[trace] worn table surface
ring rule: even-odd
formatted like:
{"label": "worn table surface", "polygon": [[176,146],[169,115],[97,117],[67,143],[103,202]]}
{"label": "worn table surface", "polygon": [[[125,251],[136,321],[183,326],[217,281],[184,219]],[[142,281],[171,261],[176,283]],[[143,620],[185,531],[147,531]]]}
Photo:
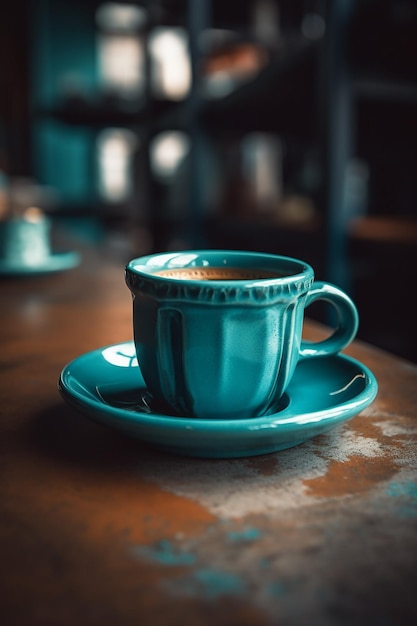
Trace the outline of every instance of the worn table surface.
{"label": "worn table surface", "polygon": [[[0,621],[4,626],[86,626],[155,624],[202,625],[377,625],[417,624],[417,366],[356,341],[346,352],[368,365],[379,381],[379,395],[370,407],[344,425],[301,446],[274,454],[238,460],[210,460],[188,459],[162,453],[91,422],[64,403],[57,390],[58,374],[68,361],[89,350],[131,338],[131,296],[124,282],[122,261],[112,259],[105,247],[84,247],[82,264],[74,270],[44,277],[1,280],[1,370]],[[309,322],[306,333],[311,337],[322,335],[324,330]]]}

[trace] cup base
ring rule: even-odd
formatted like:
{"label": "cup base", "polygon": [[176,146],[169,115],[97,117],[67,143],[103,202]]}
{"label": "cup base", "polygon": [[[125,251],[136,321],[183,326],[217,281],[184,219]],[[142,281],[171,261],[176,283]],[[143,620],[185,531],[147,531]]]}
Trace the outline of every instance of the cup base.
{"label": "cup base", "polygon": [[[173,416],[190,420],[212,419],[225,420],[220,413],[217,418],[201,418],[188,415],[183,412],[174,412],[172,408],[165,402],[154,397],[150,391],[145,388],[137,390],[132,390],[131,394],[126,394],[126,392],[118,392],[110,389],[105,394],[101,389],[101,394],[103,401],[113,406],[130,410],[166,417]],[[276,415],[290,406],[290,397],[285,392],[279,400],[273,402],[264,412],[251,418],[244,419],[256,419],[260,417],[267,417],[270,415]],[[236,421],[240,420],[237,416]]]}

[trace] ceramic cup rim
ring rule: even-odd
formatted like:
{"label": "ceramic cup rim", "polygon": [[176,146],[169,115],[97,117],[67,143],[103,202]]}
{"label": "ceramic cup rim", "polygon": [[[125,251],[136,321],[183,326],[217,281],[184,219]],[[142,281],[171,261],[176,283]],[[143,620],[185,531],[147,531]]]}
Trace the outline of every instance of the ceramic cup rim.
{"label": "ceramic cup rim", "polygon": [[[294,301],[308,293],[314,281],[314,270],[309,264],[296,258],[260,252],[252,252],[232,250],[217,250],[201,249],[148,255],[131,260],[127,265],[125,271],[125,282],[133,294],[147,294],[159,301],[165,300],[203,305],[264,306],[272,306],[276,303]],[[268,277],[241,279],[213,279],[207,280],[190,277],[185,278],[162,275],[155,272],[171,269],[183,269],[209,266],[214,267],[245,268],[276,272],[283,275]]]}
{"label": "ceramic cup rim", "polygon": [[[196,267],[211,267],[249,268],[270,271],[285,271],[285,276],[237,279],[210,279],[210,287],[214,288],[219,287],[232,286],[236,288],[246,286],[279,285],[313,281],[314,277],[314,271],[311,265],[300,259],[293,257],[253,251],[218,249],[194,249],[174,252],[166,252],[149,254],[131,259],[127,264],[125,268],[126,273],[162,284],[185,284],[200,287],[207,287],[207,280],[191,277],[183,278],[157,274],[157,272],[169,269],[184,269]],[[217,264],[208,261],[208,257],[219,260]],[[166,265],[170,260],[172,265],[167,269]],[[199,260],[199,264],[189,265]],[[227,255],[227,264],[223,261]],[[221,259],[223,263],[219,265]]]}

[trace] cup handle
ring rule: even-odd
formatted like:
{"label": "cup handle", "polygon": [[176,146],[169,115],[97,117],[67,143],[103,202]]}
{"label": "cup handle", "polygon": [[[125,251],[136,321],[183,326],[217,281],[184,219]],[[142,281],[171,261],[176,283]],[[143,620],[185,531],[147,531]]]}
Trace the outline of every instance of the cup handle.
{"label": "cup handle", "polygon": [[317,342],[310,342],[306,340],[301,340],[300,357],[309,357],[324,356],[337,353],[344,349],[354,338],[358,330],[359,318],[356,306],[347,294],[339,288],[329,283],[317,281],[315,281],[307,295],[305,309],[317,300],[323,300],[333,305],[337,311],[338,317],[338,323],[332,334],[324,340]]}

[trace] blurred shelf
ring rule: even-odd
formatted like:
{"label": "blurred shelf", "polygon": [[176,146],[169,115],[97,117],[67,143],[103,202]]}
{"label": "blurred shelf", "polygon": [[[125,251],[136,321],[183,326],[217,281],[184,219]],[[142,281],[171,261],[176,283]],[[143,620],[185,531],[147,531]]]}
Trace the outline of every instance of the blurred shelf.
{"label": "blurred shelf", "polygon": [[71,101],[51,107],[41,107],[36,114],[41,118],[54,120],[72,126],[81,126],[96,129],[115,126],[124,127],[140,127],[170,113],[170,120],[180,107],[179,103],[173,101],[154,98],[150,107],[140,103],[118,103],[108,104],[105,100],[92,102]]}
{"label": "blurred shelf", "polygon": [[[268,132],[308,142],[317,140],[319,113],[318,106],[320,41],[311,41],[299,36],[285,43],[251,79],[243,80],[225,97],[200,97],[197,110],[193,112],[199,124],[211,133],[236,132]],[[367,151],[373,146],[378,146],[387,138],[396,145],[413,148],[417,139],[417,83],[407,79],[396,79],[389,75],[370,73],[362,70],[352,80],[351,88],[353,101],[356,108],[358,146],[360,151]],[[52,107],[40,108],[37,114],[44,119],[51,119],[72,126],[81,126],[97,129],[113,126],[140,128],[146,127],[154,132],[166,130],[188,130],[190,123],[190,103],[188,98],[178,101],[152,97],[147,105],[142,97],[137,102],[112,99],[96,98],[91,101],[74,100]]]}
{"label": "blurred shelf", "polygon": [[306,138],[313,138],[316,115],[312,99],[315,90],[316,67],[318,44],[300,38],[297,42],[277,53],[268,65],[259,72],[253,79],[223,98],[203,103],[202,120],[211,130],[258,131],[265,131]]}
{"label": "blurred shelf", "polygon": [[417,219],[409,217],[379,216],[369,216],[353,220],[349,229],[349,235],[351,239],[364,242],[382,244],[398,244],[402,246],[417,244]]}
{"label": "blurred shelf", "polygon": [[382,77],[378,78],[359,78],[354,81],[354,89],[356,97],[362,100],[368,100],[377,103],[382,101],[389,102],[391,101],[414,105],[417,104],[417,82],[413,82],[408,80],[394,80],[389,78],[385,79]]}
{"label": "blurred shelf", "polygon": [[[270,53],[268,61],[252,78],[236,84],[229,94],[222,97],[203,95],[207,89],[203,76],[198,77],[193,94],[179,102],[155,98],[150,95],[128,101],[116,98],[95,96],[89,100],[74,100],[39,111],[40,116],[71,126],[82,126],[97,130],[112,126],[129,127],[140,133],[145,130],[148,141],[154,133],[166,130],[206,133],[211,136],[260,132],[271,133],[323,149],[320,125],[325,124],[322,107],[323,39],[310,40],[302,36],[299,23],[298,35],[292,27],[282,31],[282,38]],[[353,110],[350,130],[357,156],[368,161],[401,149],[402,163],[415,163],[415,147],[417,139],[417,39],[414,35],[417,24],[417,8],[408,0],[401,2],[367,0],[357,5],[345,36],[349,42],[350,73],[345,96]],[[210,7],[211,21],[218,28],[234,27],[238,42],[245,41],[242,29],[249,21],[251,0],[241,3],[239,13],[228,3],[213,0],[202,4]],[[153,13],[148,28],[176,19],[188,24],[190,5],[184,0],[165,0],[143,5]],[[284,13],[294,11],[293,22],[300,20],[305,7],[303,2],[292,3],[286,0],[279,3]],[[295,228],[302,232],[302,225],[296,224]],[[386,11],[381,15],[380,6]]]}

